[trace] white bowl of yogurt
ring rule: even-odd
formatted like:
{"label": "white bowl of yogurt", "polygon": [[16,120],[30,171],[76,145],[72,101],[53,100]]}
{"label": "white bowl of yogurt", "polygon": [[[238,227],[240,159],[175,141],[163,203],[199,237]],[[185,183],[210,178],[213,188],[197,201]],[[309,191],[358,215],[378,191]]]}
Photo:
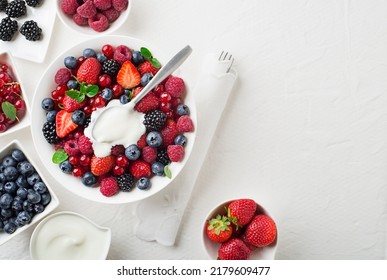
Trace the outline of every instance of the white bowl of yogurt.
{"label": "white bowl of yogurt", "polygon": [[46,120],[46,116],[44,111],[41,106],[41,101],[45,98],[50,96],[50,94],[56,86],[54,79],[55,74],[59,69],[64,67],[64,59],[68,56],[80,56],[86,48],[93,48],[99,51],[103,45],[108,44],[115,46],[124,45],[134,50],[140,50],[142,46],[148,48],[163,66],[175,53],[175,49],[165,53],[159,48],[139,39],[125,36],[113,35],[105,35],[83,41],[60,54],[48,67],[41,78],[36,88],[32,104],[31,115],[31,132],[35,148],[39,153],[40,158],[48,171],[57,181],[59,185],[80,197],[96,202],[110,204],[119,204],[136,202],[147,198],[157,193],[169,185],[179,174],[188,160],[194,144],[197,129],[196,110],[195,102],[192,93],[192,81],[190,76],[186,74],[184,64],[177,70],[173,74],[183,79],[185,84],[184,102],[189,108],[190,112],[190,116],[195,126],[194,132],[185,133],[187,141],[184,147],[184,158],[179,162],[173,162],[168,165],[171,176],[152,176],[151,181],[151,187],[146,190],[142,190],[135,187],[129,192],[125,192],[121,191],[113,196],[107,197],[101,194],[99,187],[87,187],[82,183],[81,178],[73,176],[62,172],[58,166],[52,162],[53,155],[55,151],[54,145],[49,144],[44,137],[42,131],[42,127]]}
{"label": "white bowl of yogurt", "polygon": [[109,251],[111,240],[111,230],[106,227],[101,227],[83,215],[73,212],[67,211],[63,211],[51,215],[42,220],[35,229],[31,237],[30,244],[30,254],[32,259],[37,260],[105,260]]}

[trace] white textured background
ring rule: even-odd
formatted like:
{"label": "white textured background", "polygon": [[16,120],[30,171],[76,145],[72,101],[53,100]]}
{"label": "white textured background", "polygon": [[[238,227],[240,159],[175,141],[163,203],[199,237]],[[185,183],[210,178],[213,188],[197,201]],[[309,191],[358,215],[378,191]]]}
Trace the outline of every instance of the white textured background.
{"label": "white textured background", "polygon": [[[109,259],[206,259],[200,240],[201,223],[207,212],[217,203],[231,198],[244,196],[254,198],[272,213],[278,224],[280,237],[277,254],[277,259],[385,259],[387,252],[387,146],[387,1],[343,0],[254,0],[179,1],[175,0],[133,0],[132,10],[127,22],[116,34],[126,34],[146,40],[169,54],[188,43],[195,50],[184,66],[193,78],[198,74],[202,57],[208,52],[228,50],[235,56],[239,79],[219,127],[189,204],[176,246],[168,248],[138,240],[134,235],[133,205],[121,206],[103,206],[80,199],[57,185],[53,178],[49,178],[61,201],[60,210],[72,210],[86,215],[98,223],[112,228],[113,236]],[[15,59],[30,101],[38,80],[49,62],[75,42],[87,38],[69,30],[57,19],[46,59],[42,65]],[[0,248],[0,259],[28,259],[29,230]],[[28,128],[20,132],[0,139],[2,146],[15,137],[24,143],[31,143]],[[30,144],[29,149],[36,154]]]}

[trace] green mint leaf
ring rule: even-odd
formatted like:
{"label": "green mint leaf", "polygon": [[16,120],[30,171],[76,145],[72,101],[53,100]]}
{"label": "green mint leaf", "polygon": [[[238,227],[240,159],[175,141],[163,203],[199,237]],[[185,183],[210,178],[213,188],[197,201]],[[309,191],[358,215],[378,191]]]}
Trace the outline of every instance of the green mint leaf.
{"label": "green mint leaf", "polygon": [[152,54],[151,53],[147,48],[143,47],[142,48],[141,46],[140,51],[144,58],[148,59],[152,58]]}
{"label": "green mint leaf", "polygon": [[150,63],[156,68],[160,68],[161,66],[160,62],[155,58],[152,57],[150,60]]}
{"label": "green mint leaf", "polygon": [[77,90],[72,89],[65,92],[65,94],[69,96],[71,98],[79,102],[82,102],[85,98],[85,94]]}
{"label": "green mint leaf", "polygon": [[6,117],[12,121],[14,121],[16,118],[16,110],[15,106],[11,103],[7,101],[6,101],[1,104],[1,106],[2,110]]}
{"label": "green mint leaf", "polygon": [[80,93],[85,94],[87,93],[87,85],[83,83],[80,85]]}
{"label": "green mint leaf", "polygon": [[86,87],[86,95],[89,97],[95,97],[93,96],[97,95],[98,91],[99,91],[99,87],[96,85],[90,85]]}
{"label": "green mint leaf", "polygon": [[170,180],[172,177],[172,175],[171,170],[170,170],[168,165],[167,165],[165,166],[164,167],[164,172],[167,178],[168,177]]}
{"label": "green mint leaf", "polygon": [[59,164],[64,161],[68,158],[68,154],[66,153],[64,149],[58,149],[58,151],[57,149],[53,155],[52,160],[53,163],[58,164]]}

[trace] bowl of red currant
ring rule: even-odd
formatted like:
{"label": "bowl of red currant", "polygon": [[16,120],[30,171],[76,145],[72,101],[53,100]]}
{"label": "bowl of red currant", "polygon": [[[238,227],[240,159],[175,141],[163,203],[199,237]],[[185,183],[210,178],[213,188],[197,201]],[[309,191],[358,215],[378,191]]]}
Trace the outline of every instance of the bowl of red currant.
{"label": "bowl of red currant", "polygon": [[28,107],[24,93],[25,92],[15,67],[11,55],[6,52],[0,54],[0,126],[0,137],[25,127],[29,125]]}
{"label": "bowl of red currant", "polygon": [[[134,106],[132,114],[128,115],[120,109],[132,100],[149,82],[167,60],[165,55],[157,48],[139,39],[123,36],[107,35],[99,38],[90,39],[71,48],[60,55],[49,66],[38,84],[32,104],[31,128],[33,140],[41,158],[47,169],[62,186],[82,197],[94,201],[112,204],[126,203],[141,200],[154,194],[166,187],[177,177],[187,161],[193,147],[196,133],[196,109],[194,100],[190,90],[191,81],[184,72],[184,65],[156,86]],[[94,116],[106,107],[115,105],[111,115],[104,118],[104,129],[97,129],[97,124],[93,123]],[[104,143],[104,149],[100,149],[99,142]],[[90,138],[90,131],[95,134]]]}

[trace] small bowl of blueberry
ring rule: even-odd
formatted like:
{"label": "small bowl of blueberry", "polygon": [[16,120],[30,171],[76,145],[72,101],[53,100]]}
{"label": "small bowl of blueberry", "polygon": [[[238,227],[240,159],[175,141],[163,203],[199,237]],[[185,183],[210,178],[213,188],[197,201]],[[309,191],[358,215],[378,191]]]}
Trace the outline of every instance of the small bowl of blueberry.
{"label": "small bowl of blueberry", "polygon": [[131,8],[131,0],[57,0],[57,14],[64,25],[73,30],[88,35],[92,35],[107,34],[113,32],[123,25],[127,19]]}
{"label": "small bowl of blueberry", "polygon": [[38,168],[31,158],[25,151],[19,141],[15,140],[11,142],[0,151],[0,245],[6,242],[18,234],[29,228],[51,212],[59,205],[59,201],[51,188],[46,182]]}

